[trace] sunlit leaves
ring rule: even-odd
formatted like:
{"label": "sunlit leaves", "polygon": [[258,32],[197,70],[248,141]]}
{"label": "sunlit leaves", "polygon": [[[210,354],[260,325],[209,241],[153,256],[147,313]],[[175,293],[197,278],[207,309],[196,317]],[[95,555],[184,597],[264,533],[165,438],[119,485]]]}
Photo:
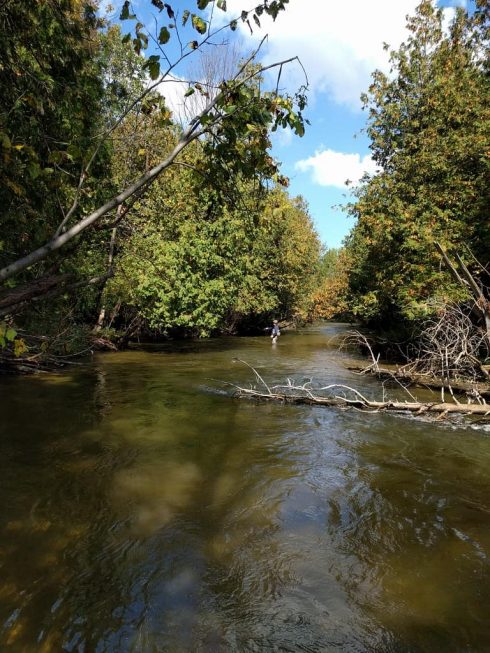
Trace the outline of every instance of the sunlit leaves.
{"label": "sunlit leaves", "polygon": [[[239,328],[240,324],[251,318],[254,323],[267,322],[273,310],[285,316],[305,312],[314,282],[319,249],[317,239],[304,205],[276,189],[269,192],[253,181],[259,178],[257,171],[249,170],[250,178],[233,174],[226,182],[223,175],[226,170],[217,161],[211,162],[204,156],[201,143],[196,143],[192,151],[187,152],[185,160],[189,167],[178,168],[167,178],[150,189],[147,203],[140,212],[139,227],[125,243],[118,277],[114,281],[113,294],[123,298],[126,305],[137,311],[156,332],[187,333],[201,336]],[[193,174],[193,168],[198,168],[203,173]],[[143,263],[149,258],[152,262],[151,267]],[[157,217],[164,214],[166,218],[163,222]],[[218,186],[214,179],[222,179]]]}
{"label": "sunlit leaves", "polygon": [[383,170],[358,189],[356,202],[351,205],[351,211],[358,221],[347,243],[353,264],[350,280],[352,310],[364,320],[412,320],[426,315],[434,299],[441,296],[458,300],[460,291],[441,270],[433,241],[441,241],[450,251],[453,247],[464,256],[469,246],[485,264],[490,258],[490,223],[485,203],[488,191],[487,170],[482,157],[490,123],[490,102],[488,82],[478,61],[486,38],[473,16],[459,11],[450,30],[442,30],[443,14],[426,0],[409,22],[409,39],[390,56],[394,74],[389,76],[377,70],[363,101],[369,111],[368,128],[373,156]]}
{"label": "sunlit leaves", "polygon": [[[68,210],[78,184],[84,156],[90,157],[94,133],[102,129],[100,100],[103,92],[103,82],[99,65],[99,44],[98,19],[90,12],[83,11],[84,4],[72,0],[62,3],[7,3],[0,12],[0,70],[0,85],[2,89],[0,100],[0,203],[2,237],[6,236],[6,248],[2,258],[6,264],[11,258],[25,254],[52,237],[62,219],[62,210]],[[91,179],[87,177],[85,193],[80,203],[83,211],[88,204]],[[103,143],[99,150],[102,159],[107,149]],[[35,270],[37,276],[43,276],[43,267]]]}
{"label": "sunlit leaves", "polygon": [[17,337],[17,331],[5,322],[0,322],[0,349],[10,349],[17,358],[27,351],[27,347],[24,340],[21,338]]}
{"label": "sunlit leaves", "polygon": [[196,31],[198,31],[200,35],[205,34],[205,33],[207,29],[207,25],[206,23],[202,18],[195,14],[192,14],[191,21],[192,19],[192,25]]}
{"label": "sunlit leaves", "polygon": [[20,357],[20,356],[28,351],[28,348],[25,342],[22,338],[17,338],[13,341],[14,351],[14,356],[16,357]]}

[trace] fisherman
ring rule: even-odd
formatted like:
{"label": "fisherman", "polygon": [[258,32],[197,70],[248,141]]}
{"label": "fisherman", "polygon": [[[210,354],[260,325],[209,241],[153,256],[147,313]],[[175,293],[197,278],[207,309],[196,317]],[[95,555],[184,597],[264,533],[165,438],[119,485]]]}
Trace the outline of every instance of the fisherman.
{"label": "fisherman", "polygon": [[272,344],[275,344],[277,342],[277,338],[281,335],[279,327],[278,320],[273,320],[273,324],[272,328],[271,333]]}

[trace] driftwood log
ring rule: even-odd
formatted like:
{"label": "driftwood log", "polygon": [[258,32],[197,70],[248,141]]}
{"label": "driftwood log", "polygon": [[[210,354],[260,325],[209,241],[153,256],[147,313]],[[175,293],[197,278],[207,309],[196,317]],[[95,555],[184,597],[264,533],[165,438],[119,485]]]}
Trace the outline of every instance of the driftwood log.
{"label": "driftwood log", "polygon": [[433,390],[439,390],[444,389],[450,392],[453,391],[464,394],[469,394],[474,395],[476,391],[481,397],[490,398],[490,385],[482,383],[474,383],[462,381],[448,381],[444,379],[438,379],[427,375],[408,372],[402,369],[393,371],[389,369],[381,367],[367,369],[360,366],[347,366],[348,370],[360,375],[369,374],[383,381],[395,381],[412,386],[423,387]]}
{"label": "driftwood log", "polygon": [[490,405],[479,395],[473,399],[469,396],[466,403],[461,403],[454,398],[454,402],[419,402],[409,393],[411,401],[392,400],[388,399],[378,400],[369,399],[356,389],[344,384],[331,384],[321,387],[313,388],[310,381],[300,386],[295,384],[289,379],[286,385],[269,386],[255,369],[245,361],[235,358],[235,362],[243,363],[253,371],[260,386],[241,387],[230,383],[225,383],[235,389],[234,396],[240,398],[249,398],[258,400],[273,401],[294,404],[316,405],[345,408],[350,408],[372,412],[390,411],[408,413],[419,415],[426,413],[436,415],[438,419],[443,419],[447,416],[458,415],[490,416]]}
{"label": "driftwood log", "polygon": [[318,389],[322,391],[329,390],[343,390],[352,393],[352,397],[333,395],[335,396],[320,396],[312,394],[303,394],[299,392],[302,388],[290,388],[298,391],[297,395],[290,392],[280,392],[280,387],[272,386],[270,394],[253,388],[237,388],[236,397],[247,397],[264,400],[298,404],[333,406],[346,408],[350,407],[368,411],[388,411],[407,412],[419,415],[428,412],[437,414],[442,417],[450,413],[455,414],[466,414],[490,416],[490,404],[473,404],[429,402],[377,401],[370,400],[364,397],[355,389],[345,385],[332,385]]}

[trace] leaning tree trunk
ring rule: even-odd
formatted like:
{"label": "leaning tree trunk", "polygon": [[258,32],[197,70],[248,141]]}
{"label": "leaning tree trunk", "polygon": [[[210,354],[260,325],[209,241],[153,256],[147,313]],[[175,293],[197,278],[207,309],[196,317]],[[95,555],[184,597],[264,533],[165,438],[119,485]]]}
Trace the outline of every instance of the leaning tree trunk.
{"label": "leaning tree trunk", "polygon": [[[100,293],[101,303],[99,314],[96,324],[94,328],[94,332],[98,332],[102,329],[106,313],[106,308],[104,298],[104,291],[107,281],[107,279],[102,288]],[[113,271],[113,266],[114,254],[117,231],[117,225],[112,229],[109,247],[108,262],[108,269],[112,277]],[[121,207],[118,207],[118,216],[122,211]]]}
{"label": "leaning tree trunk", "polygon": [[481,318],[483,322],[486,334],[486,340],[490,346],[490,303],[485,296],[459,255],[460,254],[456,254],[456,258],[462,274],[460,275],[456,268],[452,263],[439,242],[434,243],[441,256],[446,266],[453,278],[462,288],[469,289],[475,300],[475,311]]}

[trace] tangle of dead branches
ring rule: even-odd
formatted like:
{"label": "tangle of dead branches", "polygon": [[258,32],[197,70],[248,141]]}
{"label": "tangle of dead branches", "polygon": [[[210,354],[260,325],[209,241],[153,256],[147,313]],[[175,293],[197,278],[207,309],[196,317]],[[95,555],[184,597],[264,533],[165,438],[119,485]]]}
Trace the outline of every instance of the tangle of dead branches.
{"label": "tangle of dead branches", "polygon": [[470,312],[465,306],[453,305],[446,305],[438,308],[437,313],[431,318],[427,320],[416,345],[412,345],[413,353],[411,357],[416,361],[417,372],[448,379],[460,378],[473,381],[483,378],[488,378],[488,373],[483,365],[483,361],[489,358],[490,354],[486,332],[474,324],[470,316]]}
{"label": "tangle of dead branches", "polygon": [[461,403],[454,398],[454,402],[420,402],[409,392],[410,401],[395,400],[387,399],[383,390],[383,400],[371,400],[355,388],[348,385],[335,383],[322,386],[314,386],[312,379],[299,384],[288,378],[286,384],[274,385],[268,385],[261,375],[248,362],[238,359],[233,360],[250,368],[254,374],[256,383],[245,387],[226,382],[221,382],[234,388],[234,396],[241,398],[250,398],[258,400],[276,401],[286,403],[317,405],[355,409],[370,412],[382,412],[387,411],[402,412],[420,415],[426,413],[434,415],[438,420],[455,415],[469,415],[480,416],[483,420],[490,416],[490,407],[480,395],[473,397],[468,396],[467,403]]}
{"label": "tangle of dead branches", "polygon": [[[401,358],[406,361],[402,366],[398,366],[395,376],[399,378],[404,377],[421,376],[447,383],[458,381],[473,383],[490,380],[490,372],[485,363],[490,361],[490,350],[486,332],[471,320],[471,307],[455,305],[441,305],[434,311],[434,315],[427,319],[423,324],[418,337],[409,343],[390,343],[391,349],[396,348]],[[344,338],[341,348],[354,347],[360,348],[370,356],[371,363],[362,369],[362,373],[387,373],[386,368],[380,369],[380,351],[387,343],[374,337],[369,337],[358,331],[350,331]]]}

